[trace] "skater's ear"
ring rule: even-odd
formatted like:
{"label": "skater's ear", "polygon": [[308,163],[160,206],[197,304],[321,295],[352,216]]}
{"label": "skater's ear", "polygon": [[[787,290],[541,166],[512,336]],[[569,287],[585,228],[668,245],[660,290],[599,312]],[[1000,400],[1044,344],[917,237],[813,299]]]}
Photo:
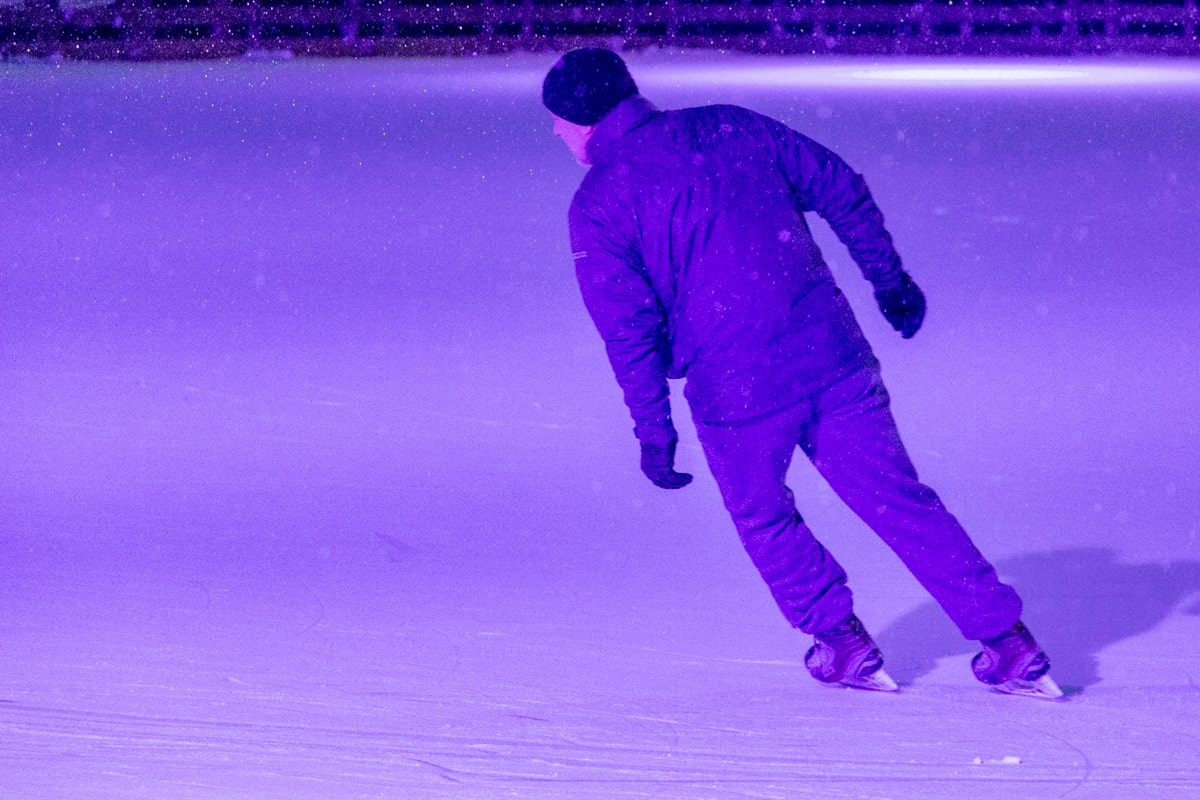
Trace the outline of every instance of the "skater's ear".
{"label": "skater's ear", "polygon": [[595,129],[595,125],[580,125],[556,116],[552,114],[554,134],[561,139],[578,162],[585,166],[591,165],[587,146]]}

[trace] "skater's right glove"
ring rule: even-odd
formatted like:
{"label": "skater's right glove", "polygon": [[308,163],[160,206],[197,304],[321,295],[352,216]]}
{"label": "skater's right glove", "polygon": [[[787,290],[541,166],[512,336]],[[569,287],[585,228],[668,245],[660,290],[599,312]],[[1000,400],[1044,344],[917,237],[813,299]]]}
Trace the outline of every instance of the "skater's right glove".
{"label": "skater's right glove", "polygon": [[674,459],[677,441],[673,440],[665,447],[661,447],[643,443],[641,447],[641,469],[650,481],[660,488],[669,489],[677,489],[682,488],[692,482],[693,478],[692,474],[676,472],[674,468]]}
{"label": "skater's right glove", "polygon": [[919,329],[925,316],[926,304],[924,294],[908,274],[903,273],[899,284],[891,288],[875,291],[875,297],[882,313],[892,327],[902,334],[903,338],[910,339]]}

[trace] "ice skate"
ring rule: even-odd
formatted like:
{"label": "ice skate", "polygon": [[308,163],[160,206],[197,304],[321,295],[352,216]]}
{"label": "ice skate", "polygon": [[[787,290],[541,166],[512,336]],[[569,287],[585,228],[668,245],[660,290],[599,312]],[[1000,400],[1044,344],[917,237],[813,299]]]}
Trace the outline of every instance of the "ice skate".
{"label": "ice skate", "polygon": [[1050,663],[1048,657],[1022,622],[1017,622],[1014,626],[997,637],[980,641],[984,649],[972,659],[972,668],[977,679],[999,692],[1050,700],[1063,698],[1063,692],[1049,675]]}
{"label": "ice skate", "polygon": [[883,668],[883,658],[881,652],[856,616],[852,616],[842,625],[814,636],[814,644],[805,655],[805,664],[814,678],[823,683],[840,685],[867,690],[897,692],[899,687]]}

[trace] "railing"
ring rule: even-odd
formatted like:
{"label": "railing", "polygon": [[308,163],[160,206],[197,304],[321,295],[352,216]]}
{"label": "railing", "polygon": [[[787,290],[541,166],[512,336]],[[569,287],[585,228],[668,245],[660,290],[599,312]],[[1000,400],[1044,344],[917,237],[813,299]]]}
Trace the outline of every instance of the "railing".
{"label": "railing", "polygon": [[412,55],[490,53],[517,50],[557,50],[598,43],[622,49],[658,46],[723,48],[759,52],[1003,55],[1012,54],[1068,55],[1081,53],[1200,55],[1200,0],[845,0],[490,0],[111,0],[0,0],[0,56],[29,55],[95,59],[179,59],[231,57],[264,50],[328,56]]}

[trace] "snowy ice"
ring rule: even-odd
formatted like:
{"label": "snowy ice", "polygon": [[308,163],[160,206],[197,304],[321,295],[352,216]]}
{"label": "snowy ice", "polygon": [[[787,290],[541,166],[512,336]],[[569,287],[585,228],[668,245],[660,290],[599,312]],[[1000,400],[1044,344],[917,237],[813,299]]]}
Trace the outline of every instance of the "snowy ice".
{"label": "snowy ice", "polygon": [[906,263],[930,299],[925,329],[904,342],[881,319],[867,286],[826,227],[813,227],[882,362],[902,432],[921,472],[1028,602],[1025,618],[1049,652],[1068,701],[1056,704],[989,693],[969,672],[973,652],[893,557],[798,459],[790,479],[808,523],[847,567],[864,618],[903,689],[896,697],[818,686],[802,666],[807,638],[787,628],[739,546],[679,398],[680,468],[698,476],[693,486],[668,494],[643,479],[626,411],[575,287],[564,215],[582,172],[553,136],[536,88],[552,57],[159,64],[0,63],[0,797],[29,799],[268,798],[1192,798],[1200,791],[1200,457],[1200,312],[1195,233],[1200,225],[1200,68],[1172,63],[1172,80],[1103,77],[1089,62],[1037,66],[1093,75],[1065,91],[1052,80],[880,80],[881,70],[932,69],[930,60],[813,62],[662,53],[629,58],[643,91],[661,107],[735,102],[777,117],[837,151],[867,177]]}

